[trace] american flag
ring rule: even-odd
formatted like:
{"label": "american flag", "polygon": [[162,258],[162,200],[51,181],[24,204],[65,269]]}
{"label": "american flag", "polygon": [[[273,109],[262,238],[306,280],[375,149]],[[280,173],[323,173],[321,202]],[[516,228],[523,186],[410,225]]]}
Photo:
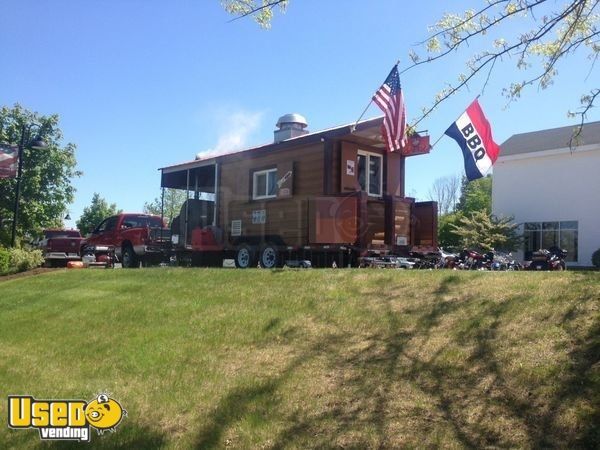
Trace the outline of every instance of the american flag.
{"label": "american flag", "polygon": [[397,65],[396,64],[391,71],[383,84],[373,97],[373,100],[385,114],[381,130],[387,149],[391,152],[402,149],[406,144],[406,111],[402,93]]}
{"label": "american flag", "polygon": [[9,178],[16,177],[17,170],[18,154],[18,147],[10,145],[0,144],[0,178]]}

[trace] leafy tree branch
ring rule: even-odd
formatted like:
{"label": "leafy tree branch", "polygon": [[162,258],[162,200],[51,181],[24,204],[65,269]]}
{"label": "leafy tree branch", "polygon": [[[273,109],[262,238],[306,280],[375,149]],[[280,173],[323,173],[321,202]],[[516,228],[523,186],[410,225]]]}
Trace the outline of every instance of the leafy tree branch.
{"label": "leafy tree branch", "polygon": [[[466,72],[459,74],[456,83],[447,83],[437,94],[431,106],[425,107],[411,125],[412,129],[437,109],[440,104],[459,91],[467,87],[480,76],[484,76],[483,91],[492,77],[497,63],[516,57],[516,68],[528,72],[524,80],[512,82],[502,90],[509,103],[519,98],[526,89],[533,86],[544,89],[550,86],[558,73],[557,66],[560,61],[586,48],[589,52],[590,74],[594,69],[595,62],[600,54],[600,37],[598,8],[600,0],[571,0],[561,7],[547,0],[483,0],[481,8],[467,10],[460,14],[447,13],[430,28],[430,37],[416,44],[421,51],[412,50],[409,54],[412,63],[402,70],[401,74],[426,64],[431,64],[451,58],[453,54],[468,48],[474,43],[488,45],[488,49],[472,55],[466,62]],[[239,17],[253,15],[261,27],[268,28],[273,15],[274,7],[279,6],[283,12],[288,4],[289,0],[221,0],[226,10]],[[581,117],[581,125],[585,122],[586,114],[593,108],[598,97],[598,88],[593,89],[580,97],[581,111],[569,115]],[[515,32],[510,27],[517,19],[529,19],[531,23],[525,31]],[[488,36],[493,33],[505,36],[488,42]]]}
{"label": "leafy tree branch", "polygon": [[270,24],[273,17],[273,10],[278,6],[281,12],[285,12],[287,6],[288,0],[221,0],[221,2],[226,11],[236,16],[235,20],[250,16],[253,16],[256,22],[263,28],[270,28]]}

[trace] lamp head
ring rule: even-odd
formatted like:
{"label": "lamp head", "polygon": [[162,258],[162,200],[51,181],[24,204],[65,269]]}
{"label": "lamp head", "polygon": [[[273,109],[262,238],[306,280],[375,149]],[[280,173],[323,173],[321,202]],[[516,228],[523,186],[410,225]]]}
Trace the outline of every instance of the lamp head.
{"label": "lamp head", "polygon": [[39,136],[37,137],[31,141],[29,147],[36,150],[45,149],[48,147],[45,141]]}

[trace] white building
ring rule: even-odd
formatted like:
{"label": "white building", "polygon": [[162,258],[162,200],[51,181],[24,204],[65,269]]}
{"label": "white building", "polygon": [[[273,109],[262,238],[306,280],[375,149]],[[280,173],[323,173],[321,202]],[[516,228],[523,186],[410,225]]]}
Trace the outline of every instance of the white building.
{"label": "white building", "polygon": [[513,135],[501,145],[500,155],[494,166],[493,181],[493,213],[497,216],[514,216],[515,222],[521,225],[525,238],[524,248],[516,256],[523,259],[527,252],[556,245],[568,251],[567,263],[573,266],[591,266],[591,256],[600,246],[600,121],[586,124],[572,149],[569,145],[574,130],[572,126]]}

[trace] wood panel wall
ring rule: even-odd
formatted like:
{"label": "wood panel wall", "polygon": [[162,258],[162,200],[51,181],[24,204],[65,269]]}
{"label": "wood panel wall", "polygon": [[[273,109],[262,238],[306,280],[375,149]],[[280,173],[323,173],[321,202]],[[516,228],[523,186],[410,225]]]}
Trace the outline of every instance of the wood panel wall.
{"label": "wood panel wall", "polygon": [[386,242],[390,245],[397,245],[396,238],[398,236],[406,237],[407,245],[411,245],[411,219],[412,205],[413,201],[411,200],[400,198],[391,198],[389,203],[392,215],[391,231],[387,237],[386,235]]}
{"label": "wood panel wall", "polygon": [[385,202],[380,200],[369,200],[367,202],[367,211],[368,223],[366,241],[367,245],[381,245],[385,244],[385,222],[386,217],[385,210]]}
{"label": "wood panel wall", "polygon": [[[261,236],[266,234],[281,235],[287,245],[306,245],[308,241],[308,202],[310,198],[323,194],[324,148],[323,144],[317,144],[307,147],[303,147],[252,157],[248,155],[242,159],[224,159],[221,164],[219,219],[219,223],[224,229],[226,240],[230,236],[231,220],[242,220],[242,236]],[[278,167],[278,177],[283,176],[282,169],[290,166],[289,162],[293,162],[292,197],[260,200],[252,200],[252,175],[254,171]],[[266,210],[266,222],[262,224],[252,224],[252,211]]]}
{"label": "wood panel wall", "polygon": [[437,247],[437,202],[419,202],[413,204],[412,213],[412,231],[413,245],[424,246]]}

